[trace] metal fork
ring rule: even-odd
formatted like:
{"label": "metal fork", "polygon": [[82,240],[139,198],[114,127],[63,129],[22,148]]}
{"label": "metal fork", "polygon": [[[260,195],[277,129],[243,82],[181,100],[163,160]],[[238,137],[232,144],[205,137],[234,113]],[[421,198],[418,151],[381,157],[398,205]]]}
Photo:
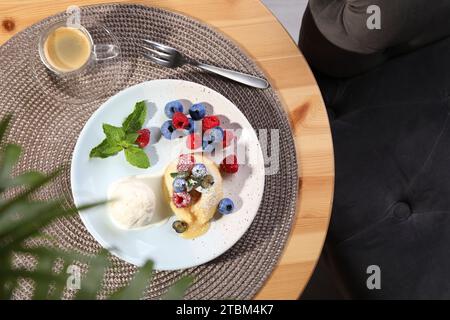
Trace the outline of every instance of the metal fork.
{"label": "metal fork", "polygon": [[269,83],[264,79],[239,72],[218,67],[198,62],[185,56],[176,49],[147,39],[141,39],[149,46],[138,45],[146,51],[144,54],[147,58],[160,65],[171,68],[179,67],[185,64],[189,64],[210,72],[220,75],[224,77],[246,85],[257,88],[264,89],[269,87]]}

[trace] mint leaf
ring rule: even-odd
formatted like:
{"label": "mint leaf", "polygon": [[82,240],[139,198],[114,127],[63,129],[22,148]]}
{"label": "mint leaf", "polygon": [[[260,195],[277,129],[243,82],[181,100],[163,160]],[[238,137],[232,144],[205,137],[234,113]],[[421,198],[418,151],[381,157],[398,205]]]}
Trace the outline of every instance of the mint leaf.
{"label": "mint leaf", "polygon": [[190,172],[186,171],[179,171],[181,172],[176,172],[170,173],[170,176],[173,178],[187,178],[190,174]]}
{"label": "mint leaf", "polygon": [[189,179],[187,182],[188,184],[188,188],[193,189],[194,189],[200,186],[202,184],[197,180],[193,179]]}
{"label": "mint leaf", "polygon": [[123,149],[120,145],[113,144],[112,145],[108,139],[104,139],[100,144],[92,149],[89,156],[92,158],[94,157],[105,158],[115,155]]}
{"label": "mint leaf", "polygon": [[105,134],[107,139],[111,145],[119,144],[125,137],[125,133],[123,129],[119,127],[117,127],[107,124],[103,124],[103,130]]}
{"label": "mint leaf", "polygon": [[134,146],[132,146],[124,150],[125,152],[125,156],[127,161],[134,166],[145,169],[146,168],[150,167],[150,162],[148,157],[144,151],[138,147]]}
{"label": "mint leaf", "polygon": [[143,127],[147,113],[147,109],[146,105],[144,101],[140,101],[135,104],[135,106],[134,110],[125,120],[122,125],[123,130],[127,133],[135,133]]}
{"label": "mint leaf", "polygon": [[139,136],[139,134],[137,133],[130,133],[126,134],[126,135],[124,140],[129,144],[135,144],[137,139]]}

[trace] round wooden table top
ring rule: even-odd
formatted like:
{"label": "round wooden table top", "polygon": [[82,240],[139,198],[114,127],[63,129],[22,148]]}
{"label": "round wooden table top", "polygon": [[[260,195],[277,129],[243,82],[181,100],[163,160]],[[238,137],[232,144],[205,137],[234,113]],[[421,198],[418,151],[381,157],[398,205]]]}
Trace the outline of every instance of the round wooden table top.
{"label": "round wooden table top", "polygon": [[[261,67],[277,92],[289,116],[295,138],[300,177],[296,219],[288,243],[276,268],[267,282],[257,295],[255,299],[297,299],[306,285],[318,260],[326,235],[330,217],[334,187],[334,161],[332,139],[327,115],[318,86],[304,58],[294,42],[282,26],[266,7],[258,0],[241,0],[237,1],[221,0],[141,0],[127,1],[123,0],[114,2],[130,2],[159,7],[185,14],[208,24],[221,31],[244,49]],[[0,5],[0,46],[16,33],[46,17],[65,10],[70,5],[85,5],[112,2],[108,0],[1,0]]]}

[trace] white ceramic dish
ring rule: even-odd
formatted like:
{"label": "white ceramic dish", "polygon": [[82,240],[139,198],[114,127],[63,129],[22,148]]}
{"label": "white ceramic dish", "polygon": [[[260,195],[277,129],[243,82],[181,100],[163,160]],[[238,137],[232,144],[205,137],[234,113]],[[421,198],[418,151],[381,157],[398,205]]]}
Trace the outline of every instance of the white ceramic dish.
{"label": "white ceramic dish", "polygon": [[[159,128],[164,121],[168,120],[164,113],[164,107],[167,102],[178,99],[188,103],[206,102],[209,108],[208,113],[218,115],[224,128],[243,128],[242,133],[238,141],[239,148],[245,148],[247,160],[241,167],[238,174],[224,176],[224,195],[234,200],[236,207],[235,213],[214,219],[208,232],[200,237],[192,240],[183,239],[175,233],[171,226],[175,218],[171,217],[167,221],[137,230],[124,230],[117,227],[108,215],[106,205],[80,213],[81,218],[87,229],[100,244],[125,261],[137,265],[141,265],[150,258],[155,262],[155,268],[161,270],[171,270],[188,268],[210,261],[223,253],[236,243],[249,227],[257,213],[264,189],[264,164],[262,152],[256,135],[248,121],[235,105],[223,96],[210,88],[195,83],[179,80],[155,80],[139,84],[122,91],[105,102],[90,118],[83,129],[76,144],[71,165],[71,184],[75,204],[78,206],[107,198],[108,186],[113,182],[124,177],[143,174],[155,177],[162,177],[165,167],[173,158],[179,142],[184,146],[185,138],[171,141],[159,136]],[[149,169],[141,169],[133,167],[126,162],[123,153],[104,159],[89,159],[89,151],[103,139],[102,124],[107,123],[119,126],[126,117],[133,110],[135,102],[145,100],[148,106],[149,116],[144,125],[152,131],[152,143],[144,149],[151,159],[152,165]],[[219,152],[213,159],[219,162],[224,155]],[[225,149],[225,155],[233,152]]]}

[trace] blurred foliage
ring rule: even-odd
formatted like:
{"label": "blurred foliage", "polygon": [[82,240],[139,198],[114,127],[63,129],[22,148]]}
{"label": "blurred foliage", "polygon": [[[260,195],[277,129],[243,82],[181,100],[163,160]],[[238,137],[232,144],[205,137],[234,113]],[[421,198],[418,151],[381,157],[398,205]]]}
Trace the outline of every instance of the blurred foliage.
{"label": "blurred foliage", "polygon": [[[80,211],[102,204],[100,203],[88,205],[80,208],[66,208],[61,199],[46,201],[32,199],[33,194],[58,175],[58,171],[48,174],[32,171],[13,177],[12,172],[20,157],[21,147],[15,144],[3,144],[0,150],[0,299],[10,299],[22,279],[32,280],[34,284],[33,299],[61,299],[70,275],[66,271],[69,266],[75,264],[88,264],[88,270],[85,275],[81,275],[80,288],[75,291],[75,299],[95,299],[102,283],[106,269],[110,267],[110,263],[106,249],[95,256],[87,256],[50,247],[23,245],[27,240],[47,237],[40,231],[55,219],[68,216]],[[108,299],[140,299],[151,278],[153,270],[153,263],[149,260],[143,267],[139,268],[128,285],[111,294]],[[192,277],[183,277],[171,287],[163,298],[170,299],[182,299],[187,289],[192,282]],[[21,266],[14,266],[14,257],[21,254],[33,256],[37,265],[31,269]],[[0,142],[4,141],[5,134],[12,116],[7,116],[0,123]],[[10,197],[5,194],[10,190],[15,190]]]}

